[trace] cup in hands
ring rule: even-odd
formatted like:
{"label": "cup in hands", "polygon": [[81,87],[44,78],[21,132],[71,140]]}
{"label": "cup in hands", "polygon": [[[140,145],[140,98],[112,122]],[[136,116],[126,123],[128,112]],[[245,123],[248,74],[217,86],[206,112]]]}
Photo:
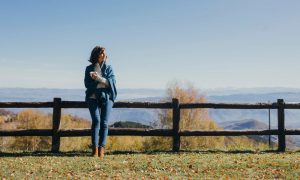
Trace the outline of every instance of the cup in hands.
{"label": "cup in hands", "polygon": [[90,75],[94,80],[98,75],[98,73],[94,71],[92,71],[91,70]]}
{"label": "cup in hands", "polygon": [[91,78],[95,72],[93,71],[91,71],[90,74]]}

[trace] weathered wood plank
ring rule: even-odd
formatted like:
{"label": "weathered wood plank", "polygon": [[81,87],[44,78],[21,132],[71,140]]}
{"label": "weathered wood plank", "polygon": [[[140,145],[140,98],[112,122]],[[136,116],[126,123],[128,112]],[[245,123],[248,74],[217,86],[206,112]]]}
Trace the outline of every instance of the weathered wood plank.
{"label": "weathered wood plank", "polygon": [[52,129],[20,129],[16,130],[0,130],[0,137],[3,136],[52,136]]}
{"label": "weathered wood plank", "polygon": [[275,109],[277,108],[277,104],[275,103],[271,104],[267,103],[247,104],[231,103],[181,103],[180,106],[181,109],[199,108],[206,108],[223,109]]}
{"label": "weathered wood plank", "polygon": [[179,132],[180,136],[234,136],[253,135],[278,135],[278,130],[274,129],[275,130],[182,130]]}
{"label": "weathered wood plank", "polygon": [[[170,129],[155,129],[137,128],[109,128],[108,133],[109,136],[171,136],[173,135],[173,131]],[[63,129],[59,131],[59,136],[64,137],[84,136],[90,136],[91,134],[91,130],[89,129]]]}
{"label": "weathered wood plank", "polygon": [[59,152],[60,146],[60,137],[58,133],[61,119],[61,98],[54,98],[54,103],[53,114],[52,118],[53,116],[52,125],[53,123],[52,130],[53,131],[52,138],[52,152]]}
{"label": "weathered wood plank", "polygon": [[285,109],[300,109],[300,103],[285,103],[284,106]]}
{"label": "weathered wood plank", "polygon": [[0,102],[0,108],[49,108],[53,107],[53,102]]}
{"label": "weathered wood plank", "polygon": [[[183,130],[179,131],[179,136],[231,136],[252,135],[278,135],[279,133],[277,129],[272,129],[270,130]],[[157,129],[135,128],[109,128],[109,135],[114,136],[173,136],[173,129]],[[0,136],[52,136],[52,129],[20,129],[18,130],[0,130]],[[91,136],[91,129],[60,129],[58,132],[58,136],[62,137]],[[285,130],[285,135],[300,135],[300,129],[289,129]]]}
{"label": "weathered wood plank", "polygon": [[173,148],[172,148],[174,152],[179,152],[180,150],[180,137],[179,132],[180,116],[180,111],[179,104],[180,104],[178,99],[174,98],[172,99],[173,109],[173,118],[172,116],[173,120]]}
{"label": "weathered wood plank", "polygon": [[286,129],[285,132],[286,135],[300,135],[300,129]]}
{"label": "weathered wood plank", "polygon": [[[146,102],[115,102],[113,108],[151,108],[168,109],[168,108],[170,109],[172,108],[172,104],[169,102],[162,103]],[[87,108],[87,106],[86,102],[82,101],[62,101],[62,108]]]}
{"label": "weathered wood plank", "polygon": [[278,151],[280,152],[284,152],[286,148],[285,137],[285,121],[284,117],[285,119],[284,106],[284,101],[283,99],[279,99],[277,100],[278,106],[278,132],[279,130],[278,139]]}

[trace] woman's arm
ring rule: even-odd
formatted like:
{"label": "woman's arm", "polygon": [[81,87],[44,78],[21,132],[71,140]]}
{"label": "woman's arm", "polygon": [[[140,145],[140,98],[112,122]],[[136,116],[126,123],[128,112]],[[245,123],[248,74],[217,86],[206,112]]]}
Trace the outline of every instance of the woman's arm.
{"label": "woman's arm", "polygon": [[116,81],[114,72],[111,66],[110,66],[108,70],[107,77],[106,77],[109,83],[111,97],[112,101],[116,101],[115,100],[117,96]]}
{"label": "woman's arm", "polygon": [[86,67],[85,72],[84,83],[86,88],[90,88],[94,86],[96,86],[96,85],[95,81],[91,78],[89,74],[88,67]]}
{"label": "woman's arm", "polygon": [[100,83],[104,84],[106,87],[109,87],[109,84],[107,79],[103,77],[98,74],[97,75],[97,76],[95,80]]}

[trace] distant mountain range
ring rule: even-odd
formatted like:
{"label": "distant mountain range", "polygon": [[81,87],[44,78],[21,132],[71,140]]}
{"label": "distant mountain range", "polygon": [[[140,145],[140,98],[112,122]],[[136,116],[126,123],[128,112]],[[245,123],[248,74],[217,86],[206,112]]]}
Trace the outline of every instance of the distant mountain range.
{"label": "distant mountain range", "polygon": [[[257,120],[253,119],[244,119],[239,121],[235,121],[223,122],[218,125],[222,127],[226,130],[260,130],[269,129],[269,126],[266,124]],[[291,148],[295,148],[300,147],[300,139],[295,136],[286,136],[286,143],[287,147]],[[269,136],[267,135],[248,135],[248,137],[256,140],[257,141],[268,143],[269,141]],[[271,135],[271,139],[270,139],[272,144],[277,144],[278,142],[278,136],[274,135]]]}
{"label": "distant mountain range", "polygon": [[257,120],[253,119],[242,119],[244,120],[236,121],[232,121],[219,123],[219,125],[225,129],[229,130],[233,130],[252,129],[252,130],[257,129],[268,129],[268,125]]}

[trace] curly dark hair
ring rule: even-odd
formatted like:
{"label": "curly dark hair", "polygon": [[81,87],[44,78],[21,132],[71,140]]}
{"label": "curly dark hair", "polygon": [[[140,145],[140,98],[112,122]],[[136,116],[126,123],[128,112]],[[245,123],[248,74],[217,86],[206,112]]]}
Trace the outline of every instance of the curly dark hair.
{"label": "curly dark hair", "polygon": [[95,46],[97,47],[94,47],[91,53],[90,58],[91,59],[87,60],[93,64],[95,64],[98,60],[99,55],[105,52],[105,48],[100,46]]}

